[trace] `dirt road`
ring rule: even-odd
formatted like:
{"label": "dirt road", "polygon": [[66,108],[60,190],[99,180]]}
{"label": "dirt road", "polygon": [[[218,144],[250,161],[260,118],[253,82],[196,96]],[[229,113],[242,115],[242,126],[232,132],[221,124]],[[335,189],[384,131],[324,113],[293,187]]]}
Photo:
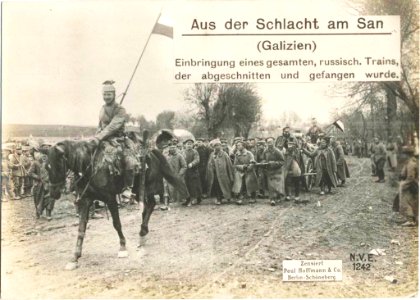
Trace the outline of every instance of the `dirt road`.
{"label": "dirt road", "polygon": [[[392,201],[397,189],[386,184],[376,184],[370,175],[369,160],[348,157],[351,176],[346,187],[336,189],[333,195],[320,196],[316,188],[310,193],[303,194],[301,198],[309,200],[308,204],[283,203],[272,208],[267,199],[261,199],[255,204],[239,206],[232,204],[215,206],[212,199],[206,199],[202,205],[188,208],[173,205],[170,211],[157,211],[152,215],[147,243],[145,248],[137,249],[140,215],[135,205],[121,209],[121,219],[128,246],[129,258],[117,258],[118,237],[104,211],[105,218],[90,220],[79,269],[65,272],[64,267],[71,257],[75,246],[78,222],[70,198],[57,201],[53,221],[35,220],[32,199],[2,202],[2,283],[2,299],[44,298],[156,298],[261,297],[393,297],[413,295],[417,291],[418,231],[415,227],[401,227],[391,220]],[[343,280],[339,282],[282,282],[282,261],[286,259],[337,259],[343,262]],[[353,269],[350,253],[364,254],[378,248],[384,249],[386,255],[376,256],[370,271]],[[388,275],[394,276],[398,282],[391,283],[383,278]],[[321,206],[316,206],[319,199]]]}

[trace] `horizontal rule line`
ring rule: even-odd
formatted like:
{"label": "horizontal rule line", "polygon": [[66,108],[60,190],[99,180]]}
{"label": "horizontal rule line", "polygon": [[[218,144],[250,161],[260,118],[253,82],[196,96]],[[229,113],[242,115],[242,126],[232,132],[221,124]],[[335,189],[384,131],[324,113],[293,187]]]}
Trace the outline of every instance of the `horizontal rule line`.
{"label": "horizontal rule line", "polygon": [[333,36],[342,35],[390,35],[393,33],[389,32],[381,32],[377,33],[206,33],[186,34],[182,34],[182,36],[327,36],[329,35]]}

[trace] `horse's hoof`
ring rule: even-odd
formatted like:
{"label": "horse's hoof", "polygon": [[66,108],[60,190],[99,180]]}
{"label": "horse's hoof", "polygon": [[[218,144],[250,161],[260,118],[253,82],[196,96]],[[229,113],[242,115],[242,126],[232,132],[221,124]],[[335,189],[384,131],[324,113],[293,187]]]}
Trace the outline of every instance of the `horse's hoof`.
{"label": "horse's hoof", "polygon": [[124,251],[119,251],[118,254],[118,258],[127,258],[128,256],[128,251],[126,250],[122,250]]}
{"label": "horse's hoof", "polygon": [[70,262],[66,264],[65,269],[65,270],[69,270],[70,271],[74,270],[78,268],[78,266],[77,262]]}
{"label": "horse's hoof", "polygon": [[143,247],[146,245],[147,238],[145,237],[147,236],[141,236],[139,242],[138,248]]}

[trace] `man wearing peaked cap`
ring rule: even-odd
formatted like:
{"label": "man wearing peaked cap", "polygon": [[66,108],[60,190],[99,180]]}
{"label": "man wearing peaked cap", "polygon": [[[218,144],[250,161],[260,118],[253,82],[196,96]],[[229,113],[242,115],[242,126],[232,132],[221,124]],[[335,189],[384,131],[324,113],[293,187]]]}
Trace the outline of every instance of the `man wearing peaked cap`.
{"label": "man wearing peaked cap", "polygon": [[185,148],[184,153],[184,157],[187,165],[187,169],[185,175],[185,180],[189,195],[186,201],[182,204],[186,206],[191,206],[191,198],[196,198],[197,204],[201,204],[202,190],[201,183],[199,174],[198,167],[200,160],[199,154],[198,154],[197,150],[193,149],[194,140],[188,139],[184,142]]}
{"label": "man wearing peaked cap", "polygon": [[[262,168],[257,168],[258,188],[259,188],[258,193],[260,198],[265,197],[265,193],[267,189],[267,181],[266,174],[265,170],[261,169]],[[257,163],[262,163],[264,159],[264,154],[266,146],[266,142],[263,140],[259,140],[257,143],[257,148],[256,152],[255,159]]]}
{"label": "man wearing peaked cap", "polygon": [[220,140],[222,146],[222,150],[229,155],[230,151],[227,140],[228,139],[222,138]]}
{"label": "man wearing peaked cap", "polygon": [[210,146],[215,147],[217,145],[221,145],[221,140],[217,138],[215,140],[214,138],[211,142],[210,140]]}
{"label": "man wearing peaked cap", "polygon": [[[124,183],[122,195],[125,198],[131,198],[132,194],[131,191],[134,183],[135,169],[139,167],[139,162],[135,154],[135,144],[129,139],[124,137],[125,122],[129,119],[125,109],[121,105],[116,102],[116,92],[113,80],[108,80],[103,83],[102,95],[105,103],[101,109],[99,119],[99,126],[95,138],[91,141],[94,146],[98,146],[100,142],[105,141],[107,146],[113,144],[106,141],[112,139],[114,143],[120,143],[123,148],[123,179]],[[119,142],[118,138],[122,138],[124,142]]]}
{"label": "man wearing peaked cap", "polygon": [[233,145],[236,145],[237,142],[243,142],[244,138],[243,140],[243,137],[235,137],[233,140]]}
{"label": "man wearing peaked cap", "polygon": [[15,199],[15,197],[12,180],[10,167],[9,156],[13,151],[12,147],[8,145],[7,145],[2,144],[2,168],[1,173],[2,179],[1,177],[2,187],[2,201],[4,202],[9,200],[10,199]]}
{"label": "man wearing peaked cap", "polygon": [[185,145],[189,142],[191,142],[193,145],[195,142],[193,139],[189,138],[187,139],[182,143]]}

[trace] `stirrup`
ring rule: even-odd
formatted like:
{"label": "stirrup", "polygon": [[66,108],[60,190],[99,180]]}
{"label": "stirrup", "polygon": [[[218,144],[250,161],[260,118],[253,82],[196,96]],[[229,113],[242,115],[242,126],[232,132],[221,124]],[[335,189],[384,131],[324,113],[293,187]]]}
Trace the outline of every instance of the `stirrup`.
{"label": "stirrup", "polygon": [[128,188],[124,190],[121,195],[123,198],[130,199],[133,195],[130,188]]}

